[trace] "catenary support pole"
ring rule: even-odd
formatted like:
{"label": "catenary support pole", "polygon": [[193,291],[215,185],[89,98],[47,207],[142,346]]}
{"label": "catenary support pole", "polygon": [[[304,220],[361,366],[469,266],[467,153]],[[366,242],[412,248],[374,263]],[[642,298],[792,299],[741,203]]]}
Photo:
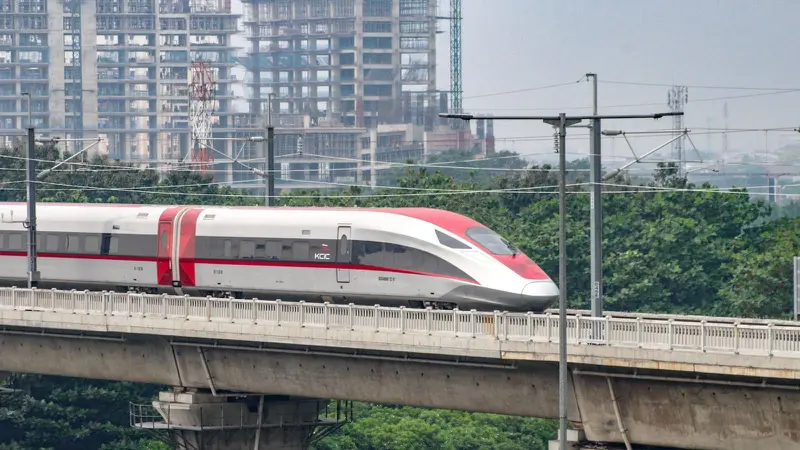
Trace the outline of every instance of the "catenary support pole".
{"label": "catenary support pole", "polygon": [[265,175],[266,185],[266,199],[265,206],[274,206],[275,201],[274,164],[274,152],[275,130],[271,124],[267,131],[267,151]]}
{"label": "catenary support pole", "polygon": [[28,143],[26,163],[27,201],[27,213],[28,217],[26,225],[28,230],[28,287],[33,288],[38,287],[38,283],[39,275],[37,267],[37,244],[36,240],[37,236],[36,203],[35,174],[35,152],[36,144],[34,127],[29,123],[28,132]]}
{"label": "catenary support pole", "polygon": [[440,118],[458,118],[466,121],[481,119],[506,120],[539,120],[556,128],[559,138],[559,209],[560,213],[559,222],[559,356],[559,402],[560,434],[559,438],[561,449],[565,450],[567,441],[566,430],[568,413],[567,408],[567,386],[568,380],[566,312],[567,302],[566,263],[567,259],[566,250],[566,156],[566,128],[579,123],[583,120],[614,119],[636,119],[645,118],[658,119],[668,116],[684,115],[682,111],[644,115],[636,114],[597,115],[577,115],[567,117],[565,113],[561,113],[557,116],[485,116],[467,113],[439,113]]}
{"label": "catenary support pole", "polygon": [[265,157],[265,166],[264,170],[265,186],[265,206],[269,207],[274,205],[275,201],[274,196],[275,192],[274,181],[274,155],[275,133],[272,111],[273,103],[273,94],[269,94],[269,99],[267,123],[267,137]]}
{"label": "catenary support pole", "polygon": [[[591,283],[591,312],[593,317],[601,317],[603,313],[603,283],[602,278],[603,274],[602,263],[602,196],[601,147],[601,121],[598,117],[592,120],[591,138],[590,163],[590,261]],[[592,78],[593,86],[593,115],[598,116],[598,103],[597,74],[589,73],[586,78]]]}
{"label": "catenary support pole", "polygon": [[566,162],[566,134],[567,120],[565,114],[561,113],[559,117],[559,126],[558,130],[559,142],[559,271],[559,433],[560,449],[565,450],[567,441],[567,367],[567,355],[566,347],[567,333],[566,321],[567,300],[566,265],[567,256],[566,251],[566,179],[566,172],[565,168]]}

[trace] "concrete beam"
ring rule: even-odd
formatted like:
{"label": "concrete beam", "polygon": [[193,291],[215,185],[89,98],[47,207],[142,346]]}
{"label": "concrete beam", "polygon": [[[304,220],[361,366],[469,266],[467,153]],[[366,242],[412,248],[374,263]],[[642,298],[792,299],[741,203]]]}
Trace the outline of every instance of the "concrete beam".
{"label": "concrete beam", "polygon": [[[266,351],[205,348],[203,354],[215,389],[255,393],[267,393],[304,397],[327,398],[537,417],[558,417],[557,368],[551,364],[529,364],[519,369],[449,364],[373,359],[343,355],[339,356],[307,355]],[[99,379],[127,381],[199,388],[210,388],[208,377],[196,348],[184,346],[173,348],[166,338],[135,336],[120,342],[40,336],[0,334],[0,370]],[[578,421],[576,399],[571,395],[571,420]]]}
{"label": "concrete beam", "polygon": [[[318,326],[298,326],[294,324],[257,323],[193,320],[173,318],[78,314],[43,311],[0,310],[0,325],[67,331],[127,334],[131,333],[190,339],[214,339],[245,343],[263,343],[269,345],[283,345],[402,354],[410,353],[454,357],[488,358],[497,361],[558,362],[558,347],[556,343],[478,335],[474,337],[462,334],[379,331],[366,329],[330,328]],[[570,343],[568,353],[569,363],[630,369],[664,370],[727,376],[800,380],[800,359],[793,353],[767,355],[691,350],[672,350],[661,348],[644,348],[633,346],[579,345]]]}
{"label": "concrete beam", "polygon": [[621,428],[615,413],[607,378],[596,376],[573,375],[573,384],[578,400],[584,433],[587,439],[596,442],[624,442],[619,428],[626,430],[630,441],[634,444],[676,448],[718,450],[750,450],[754,449],[787,450],[800,448],[800,392],[789,390],[701,384],[621,378],[612,378],[622,424]]}
{"label": "concrete beam", "polygon": [[[418,360],[414,361],[372,359],[356,355],[307,354],[242,348],[204,347],[202,355],[191,345],[173,346],[168,339],[152,336],[131,336],[119,341],[100,341],[38,335],[0,335],[0,371],[21,372],[152,383],[195,388],[269,393],[294,396],[341,399],[547,418],[557,418],[558,394],[557,365],[551,362],[522,361],[513,369]],[[639,379],[613,373],[614,397],[610,393],[607,378],[576,368],[569,388],[570,420],[585,433],[586,439],[597,442],[623,442],[622,428],[633,444],[716,450],[740,450],[756,448],[783,450],[800,448],[800,391],[767,387],[704,384],[668,379]],[[612,398],[617,399],[618,420]]]}

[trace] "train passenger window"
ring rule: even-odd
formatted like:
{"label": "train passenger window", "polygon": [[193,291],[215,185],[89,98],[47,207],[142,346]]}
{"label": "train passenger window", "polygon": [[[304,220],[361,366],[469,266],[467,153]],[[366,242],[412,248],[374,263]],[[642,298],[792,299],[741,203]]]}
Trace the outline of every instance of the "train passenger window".
{"label": "train passenger window", "polygon": [[282,247],[282,241],[267,241],[266,246],[266,258],[272,260],[277,260],[281,259]]}
{"label": "train passenger window", "polygon": [[114,236],[113,235],[110,239],[109,246],[109,254],[115,255],[114,254],[119,254],[119,241],[118,237]]}
{"label": "train passenger window", "polygon": [[7,233],[1,232],[0,233],[0,250],[5,250],[7,245]]}
{"label": "train passenger window", "polygon": [[8,238],[8,249],[13,251],[14,250],[23,250],[23,237],[22,233],[11,233]]}
{"label": "train passenger window", "polygon": [[230,240],[226,240],[224,241],[224,245],[223,256],[226,258],[232,258],[233,254],[232,245],[232,241]]}
{"label": "train passenger window", "polygon": [[266,248],[265,242],[260,242],[262,243],[257,243],[255,246],[254,258],[259,259],[265,259],[266,255],[265,246]]}
{"label": "train passenger window", "polygon": [[73,253],[80,253],[79,237],[74,235],[70,235],[68,236],[67,237],[67,251]]}
{"label": "train passenger window", "polygon": [[406,248],[395,244],[385,243],[383,246],[383,265],[394,268],[406,268],[408,264],[407,250]]}
{"label": "train passenger window", "polygon": [[281,254],[280,259],[283,260],[288,261],[292,260],[292,242],[290,241],[285,241],[281,243]]}
{"label": "train passenger window", "polygon": [[358,256],[359,262],[366,265],[379,266],[385,265],[384,258],[384,247],[382,243],[374,242],[363,242],[360,246]]}
{"label": "train passenger window", "polygon": [[437,236],[439,243],[450,248],[457,249],[471,249],[471,247],[463,242],[444,233],[438,230],[435,231]]}
{"label": "train passenger window", "polygon": [[439,263],[440,259],[433,255],[420,251],[418,251],[414,256],[414,260],[416,260],[418,269],[423,272],[437,274],[441,273],[440,270]]}
{"label": "train passenger window", "polygon": [[45,247],[46,251],[51,252],[59,252],[59,246],[60,236],[52,234],[47,234],[46,237]]}
{"label": "train passenger window", "polygon": [[242,259],[253,259],[255,252],[255,243],[252,241],[240,241],[239,258]]}
{"label": "train passenger window", "polygon": [[478,243],[491,253],[498,255],[512,255],[518,253],[518,250],[506,240],[490,229],[481,227],[473,227],[466,230],[466,235]]}
{"label": "train passenger window", "polygon": [[[99,253],[100,249],[100,239],[96,236],[86,236],[84,243],[84,253],[94,254]],[[76,251],[78,250],[73,250]]]}
{"label": "train passenger window", "polygon": [[296,241],[292,243],[292,260],[305,261],[309,260],[310,246],[308,242],[304,241]]}

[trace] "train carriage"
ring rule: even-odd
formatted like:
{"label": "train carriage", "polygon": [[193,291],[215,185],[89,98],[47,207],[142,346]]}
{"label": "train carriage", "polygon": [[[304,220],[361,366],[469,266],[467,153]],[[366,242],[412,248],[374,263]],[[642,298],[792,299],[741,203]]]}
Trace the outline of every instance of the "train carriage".
{"label": "train carriage", "polygon": [[[521,311],[540,311],[551,305],[559,296],[556,285],[533,261],[490,229],[469,218],[447,211],[422,208],[375,209],[367,208],[279,208],[73,204],[37,204],[40,288],[130,290],[155,293],[267,298],[399,306]],[[0,282],[4,285],[24,285],[27,278],[26,251],[27,233],[21,222],[27,212],[23,203],[0,203]]]}

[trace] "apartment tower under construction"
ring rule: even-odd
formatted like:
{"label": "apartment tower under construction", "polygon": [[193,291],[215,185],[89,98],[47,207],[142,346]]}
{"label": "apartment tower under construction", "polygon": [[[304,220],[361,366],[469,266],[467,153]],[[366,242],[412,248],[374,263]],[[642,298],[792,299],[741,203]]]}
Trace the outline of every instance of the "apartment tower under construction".
{"label": "apartment tower under construction", "polygon": [[238,16],[231,13],[231,0],[0,0],[0,136],[7,138],[23,131],[28,122],[28,100],[31,105],[31,119],[39,134],[87,139],[104,137],[98,151],[117,159],[132,161],[178,161],[184,159],[190,146],[191,132],[189,108],[193,65],[201,61],[215,83],[214,124],[224,133],[230,126],[233,77],[230,72],[236,62],[230,36],[238,32]]}
{"label": "apartment tower under construction", "polygon": [[431,128],[437,121],[435,113],[447,103],[446,95],[436,95],[436,0],[242,0],[244,8],[243,26],[248,42],[245,85],[251,114],[263,117],[269,112],[270,93],[274,95],[272,110],[276,125],[290,127],[303,117],[310,117],[314,122],[331,126],[350,126],[360,128],[375,128],[378,124],[413,123]]}

